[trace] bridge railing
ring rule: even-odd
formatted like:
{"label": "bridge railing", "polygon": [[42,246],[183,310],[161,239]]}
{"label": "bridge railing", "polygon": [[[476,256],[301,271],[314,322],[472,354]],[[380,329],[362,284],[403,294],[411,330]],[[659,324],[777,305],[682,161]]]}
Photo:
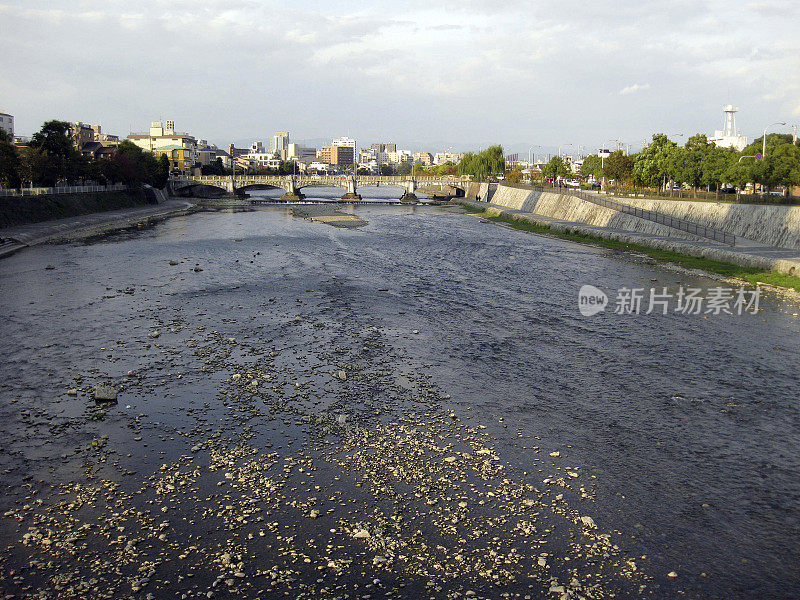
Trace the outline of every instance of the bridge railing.
{"label": "bridge railing", "polygon": [[0,189],[0,196],[21,196],[53,195],[98,192],[117,191],[128,189],[127,185],[121,183],[112,185],[104,186],[91,185],[77,186],[36,187],[17,189]]}
{"label": "bridge railing", "polygon": [[729,245],[734,246],[736,240],[735,235],[689,221],[660,213],[631,206],[589,192],[567,188],[551,188],[539,186],[532,186],[534,190],[542,192],[551,192],[556,191],[578,197],[586,201],[646,220],[665,225],[665,226]]}

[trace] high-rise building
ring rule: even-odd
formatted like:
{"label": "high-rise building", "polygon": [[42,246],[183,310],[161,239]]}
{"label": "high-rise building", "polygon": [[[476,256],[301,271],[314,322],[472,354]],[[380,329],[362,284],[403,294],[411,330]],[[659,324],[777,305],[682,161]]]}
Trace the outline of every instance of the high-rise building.
{"label": "high-rise building", "polygon": [[14,137],[14,117],[8,113],[0,112],[0,128],[8,133],[9,137],[13,139]]}
{"label": "high-rise building", "polygon": [[270,143],[270,153],[278,153],[280,159],[286,160],[286,158],[289,142],[289,133],[284,131],[277,131],[272,137]]}

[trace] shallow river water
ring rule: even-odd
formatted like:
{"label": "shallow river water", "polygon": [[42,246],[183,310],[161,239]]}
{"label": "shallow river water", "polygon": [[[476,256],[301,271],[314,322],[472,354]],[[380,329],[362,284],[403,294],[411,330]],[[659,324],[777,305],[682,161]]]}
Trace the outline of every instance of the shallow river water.
{"label": "shallow river water", "polygon": [[[735,287],[730,283],[671,269],[640,257],[511,230],[444,206],[359,206],[345,208],[368,222],[361,228],[339,228],[293,216],[289,207],[189,215],[88,243],[34,247],[0,262],[0,358],[0,482],[0,591],[20,597],[284,598],[790,598],[800,596],[800,434],[798,302],[764,291],[758,314],[614,314],[614,296],[619,288]],[[612,296],[607,311],[584,318],[576,300],[582,284],[594,284]],[[120,391],[116,403],[94,401],[93,387],[106,381]]]}

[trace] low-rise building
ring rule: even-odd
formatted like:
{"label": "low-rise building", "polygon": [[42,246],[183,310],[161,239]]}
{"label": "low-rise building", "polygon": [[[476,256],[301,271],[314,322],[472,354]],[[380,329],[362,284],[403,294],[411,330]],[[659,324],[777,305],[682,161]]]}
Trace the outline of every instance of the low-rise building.
{"label": "low-rise building", "polygon": [[453,153],[448,151],[437,153],[434,157],[434,164],[439,165],[449,162],[454,164],[458,164],[463,158],[465,154],[463,153]]}
{"label": "low-rise building", "polygon": [[186,133],[175,132],[174,121],[151,122],[149,133],[132,133],[126,138],[142,149],[148,150],[158,155],[163,154],[167,155],[174,169],[188,173],[198,159],[198,146],[196,138]]}
{"label": "low-rise building", "polygon": [[415,163],[418,163],[424,166],[429,166],[433,164],[433,157],[431,153],[427,152],[417,152],[413,154],[413,159]]}

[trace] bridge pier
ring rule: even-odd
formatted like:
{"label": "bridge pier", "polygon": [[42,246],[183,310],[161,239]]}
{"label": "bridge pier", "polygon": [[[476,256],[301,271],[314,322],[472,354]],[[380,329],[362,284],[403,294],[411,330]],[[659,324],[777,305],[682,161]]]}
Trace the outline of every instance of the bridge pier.
{"label": "bridge pier", "polygon": [[347,181],[347,191],[341,198],[342,201],[358,201],[362,200],[362,196],[357,193],[357,185],[355,177],[352,178]]}
{"label": "bridge pier", "polygon": [[412,179],[407,182],[405,186],[405,190],[402,197],[401,197],[400,201],[404,203],[415,203],[419,200],[415,194],[416,188],[416,182]]}
{"label": "bridge pier", "polygon": [[293,176],[286,181],[284,188],[287,192],[281,196],[280,200],[287,202],[296,202],[301,201],[305,199],[305,195],[301,193],[300,189],[296,187],[296,182]]}

